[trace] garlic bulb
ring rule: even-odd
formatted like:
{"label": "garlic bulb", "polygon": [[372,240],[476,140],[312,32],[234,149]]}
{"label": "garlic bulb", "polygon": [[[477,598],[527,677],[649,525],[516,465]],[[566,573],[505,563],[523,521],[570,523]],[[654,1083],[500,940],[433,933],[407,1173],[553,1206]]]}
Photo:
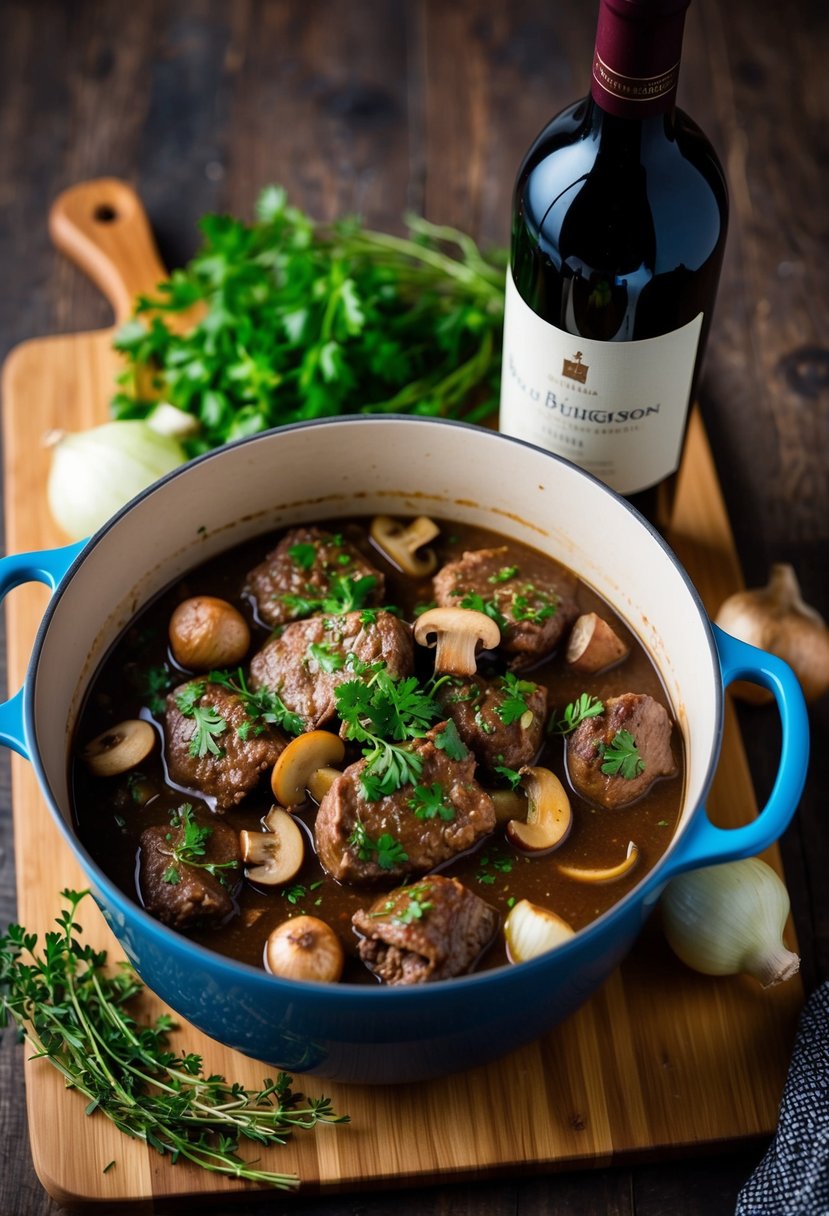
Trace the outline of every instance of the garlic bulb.
{"label": "garlic bulb", "polygon": [[[777,563],[772,568],[767,587],[735,593],[720,606],[715,622],[725,631],[742,640],[774,654],[787,662],[796,674],[808,702],[816,700],[829,689],[829,629],[821,616],[803,601],[797,577],[792,565]],[[769,692],[754,685],[739,683],[733,689],[743,699],[760,703],[772,699]]]}
{"label": "garlic bulb", "polygon": [[47,439],[53,449],[47,488],[49,508],[55,520],[72,540],[82,539],[98,529],[131,498],[186,460],[186,455],[179,442],[170,436],[161,435],[142,420],[118,420],[77,433],[54,434]]}
{"label": "garlic bulb", "polygon": [[670,881],[661,899],[664,932],[673,950],[691,968],[708,975],[751,974],[766,988],[790,978],[799,970],[799,957],[785,946],[781,937],[791,905],[785,885],[773,869],[757,857],[689,871]]}

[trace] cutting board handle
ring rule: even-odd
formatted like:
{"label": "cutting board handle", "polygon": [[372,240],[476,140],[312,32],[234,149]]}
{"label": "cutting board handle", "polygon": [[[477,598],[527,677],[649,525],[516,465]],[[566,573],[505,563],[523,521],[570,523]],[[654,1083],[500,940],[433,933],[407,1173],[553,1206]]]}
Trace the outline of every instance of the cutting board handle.
{"label": "cutting board handle", "polygon": [[66,190],[57,197],[49,213],[49,232],[56,247],[73,261],[101,290],[113,306],[117,323],[122,323],[131,316],[135,295],[152,292],[167,275],[157,250],[146,213],[136,193],[127,183],[115,178],[103,178],[80,183]]}

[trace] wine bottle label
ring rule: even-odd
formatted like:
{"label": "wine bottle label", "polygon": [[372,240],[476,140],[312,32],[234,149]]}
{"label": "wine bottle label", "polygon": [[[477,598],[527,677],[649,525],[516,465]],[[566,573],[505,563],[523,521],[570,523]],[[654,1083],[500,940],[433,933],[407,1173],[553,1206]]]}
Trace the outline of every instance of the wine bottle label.
{"label": "wine bottle label", "polygon": [[681,328],[656,338],[620,342],[592,340],[562,331],[537,315],[521,298],[508,269],[499,427],[504,433],[532,442],[574,462],[625,496],[657,484],[678,468],[703,316],[702,312]]}

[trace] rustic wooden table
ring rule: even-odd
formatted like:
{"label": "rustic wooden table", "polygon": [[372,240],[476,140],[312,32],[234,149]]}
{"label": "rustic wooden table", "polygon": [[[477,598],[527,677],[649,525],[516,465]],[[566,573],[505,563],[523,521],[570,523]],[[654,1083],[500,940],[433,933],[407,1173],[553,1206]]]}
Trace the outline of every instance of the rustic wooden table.
{"label": "rustic wooden table", "polygon": [[[485,242],[506,242],[511,183],[521,151],[549,115],[587,89],[596,7],[581,0],[410,0],[237,0],[141,0],[128,6],[102,0],[7,0],[0,8],[0,260],[6,286],[0,298],[0,355],[32,335],[94,328],[110,322],[100,295],[50,246],[44,219],[51,199],[75,180],[113,174],[132,181],[144,199],[168,265],[182,263],[196,248],[196,219],[207,210],[225,209],[247,215],[261,186],[281,181],[296,202],[321,219],[357,210],[375,227],[397,229],[407,207],[469,231]],[[771,561],[793,561],[808,600],[829,615],[829,242],[826,229],[829,21],[823,0],[794,0],[785,6],[694,0],[687,21],[680,99],[718,146],[730,180],[733,222],[701,398],[747,582],[762,582]],[[455,1216],[627,1213],[650,1216],[727,1213],[765,1146],[758,1144],[704,1159],[662,1160],[604,1170],[450,1185],[417,1191],[267,1200],[236,1210],[363,1214],[438,1212]],[[828,702],[813,708],[814,756],[800,813],[782,844],[808,991],[829,976],[829,835],[824,804],[829,787]],[[59,1211],[35,1178],[28,1150],[20,1047],[7,1033],[0,1048],[0,1215],[43,1216]],[[767,788],[776,764],[777,731],[773,714],[746,712],[741,720],[759,794]],[[14,918],[15,900],[8,761],[0,756],[0,925]]]}

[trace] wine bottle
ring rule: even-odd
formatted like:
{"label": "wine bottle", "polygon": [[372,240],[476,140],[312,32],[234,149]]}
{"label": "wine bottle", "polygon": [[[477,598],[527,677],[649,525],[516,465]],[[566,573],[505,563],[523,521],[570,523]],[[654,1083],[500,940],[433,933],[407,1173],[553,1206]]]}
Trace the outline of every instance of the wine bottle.
{"label": "wine bottle", "polygon": [[514,192],[510,268],[507,272],[500,429],[569,458],[626,496],[656,523],[679,462],[718,283],[726,235],[728,204],[725,176],[713,148],[698,126],[674,104],[687,0],[600,0],[590,96],[567,107],[538,135],[519,168]]}

